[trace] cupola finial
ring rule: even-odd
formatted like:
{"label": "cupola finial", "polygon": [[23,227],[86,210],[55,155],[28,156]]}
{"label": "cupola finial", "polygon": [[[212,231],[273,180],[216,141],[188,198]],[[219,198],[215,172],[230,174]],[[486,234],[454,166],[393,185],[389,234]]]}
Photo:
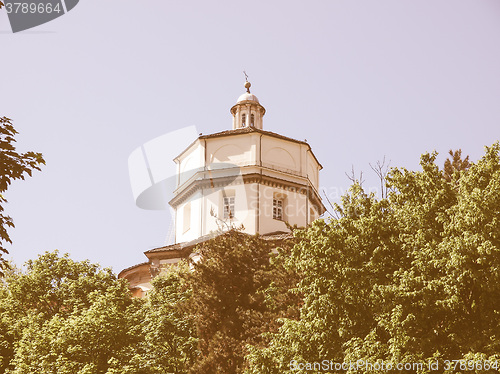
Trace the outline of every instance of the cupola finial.
{"label": "cupola finial", "polygon": [[249,92],[250,94],[250,90],[251,84],[248,80],[248,76],[246,72],[244,70],[243,72],[245,76],[245,82],[244,86],[246,89],[248,94]]}

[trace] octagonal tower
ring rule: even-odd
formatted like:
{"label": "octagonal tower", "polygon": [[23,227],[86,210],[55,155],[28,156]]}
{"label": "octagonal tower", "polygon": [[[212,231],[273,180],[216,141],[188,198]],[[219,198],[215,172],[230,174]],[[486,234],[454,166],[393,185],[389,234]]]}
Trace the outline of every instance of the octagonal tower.
{"label": "octagonal tower", "polygon": [[175,211],[175,243],[146,251],[147,262],[122,270],[119,277],[128,279],[135,296],[144,297],[151,287],[150,279],[186,257],[197,255],[192,252],[196,245],[225,230],[237,228],[248,234],[259,234],[277,243],[289,234],[289,226],[305,227],[325,212],[319,193],[319,172],[322,168],[307,142],[294,139],[263,129],[263,117],[266,111],[255,95],[250,93],[250,83],[246,81],[245,91],[230,110],[233,117],[232,129],[207,135],[201,135],[173,160],[177,165],[177,180],[173,198],[169,203]]}
{"label": "octagonal tower", "polygon": [[183,242],[193,240],[219,230],[223,227],[243,227],[243,231],[249,234],[259,234],[263,235],[275,232],[288,232],[287,224],[305,227],[326,211],[318,194],[319,182],[319,172],[322,167],[316,158],[307,142],[294,139],[268,131],[263,130],[263,117],[266,111],[255,95],[250,93],[250,82],[245,82],[247,92],[240,96],[230,111],[233,116],[233,129],[199,137],[176,158],[178,179],[174,197],[170,202],[176,213],[175,230],[175,242]]}

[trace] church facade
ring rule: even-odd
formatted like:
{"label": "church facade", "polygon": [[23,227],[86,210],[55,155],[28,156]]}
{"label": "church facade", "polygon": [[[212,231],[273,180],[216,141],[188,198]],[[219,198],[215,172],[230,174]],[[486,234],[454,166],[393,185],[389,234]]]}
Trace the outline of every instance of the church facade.
{"label": "church facade", "polygon": [[250,84],[247,80],[245,84],[246,92],[240,96],[230,111],[232,115],[232,129],[208,135],[201,135],[173,160],[177,166],[177,180],[173,198],[169,203],[175,212],[175,244],[145,251],[148,261],[123,270],[118,276],[129,280],[131,288],[136,296],[143,296],[151,287],[152,278],[184,258],[195,255],[193,251],[197,244],[229,229],[236,228],[250,235],[258,234],[270,240],[282,240],[283,236],[290,232],[289,226],[305,227],[325,212],[319,193],[319,172],[322,168],[307,142],[294,139],[263,129],[265,109],[254,94],[250,93]]}

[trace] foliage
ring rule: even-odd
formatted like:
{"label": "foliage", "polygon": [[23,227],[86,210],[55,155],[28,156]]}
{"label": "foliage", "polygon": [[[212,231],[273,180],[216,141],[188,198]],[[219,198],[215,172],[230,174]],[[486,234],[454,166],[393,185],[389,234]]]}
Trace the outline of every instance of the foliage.
{"label": "foliage", "polygon": [[194,325],[193,317],[188,309],[187,303],[191,300],[192,290],[187,287],[185,277],[190,268],[184,267],[170,272],[164,277],[157,277],[153,283],[153,289],[149,296],[145,321],[145,335],[146,351],[150,362],[155,362],[156,370],[151,372],[160,374],[168,372],[177,373],[186,373],[193,364],[198,356],[196,335]]}
{"label": "foliage", "polygon": [[37,260],[28,262],[26,272],[9,271],[2,285],[0,304],[0,333],[4,338],[1,348],[1,371],[8,373],[42,373],[46,372],[69,373],[105,373],[109,365],[108,362],[127,346],[136,344],[138,338],[131,333],[138,322],[132,318],[137,314],[133,311],[140,306],[141,300],[132,301],[125,281],[116,278],[109,269],[102,269],[98,266],[87,261],[75,262],[66,255],[60,257],[57,252],[42,254]]}
{"label": "foliage", "polygon": [[[199,245],[200,260],[171,269],[153,281],[153,289],[146,300],[131,299],[126,283],[111,272],[87,261],[77,262],[54,251],[27,263],[26,271],[8,269],[0,285],[0,373],[104,373],[108,374],[213,373],[303,373],[321,370],[292,367],[289,362],[310,363],[328,362],[349,364],[359,362],[392,364],[423,363],[423,367],[404,371],[410,373],[452,373],[454,369],[445,370],[447,361],[460,360],[483,363],[500,361],[500,174],[500,145],[496,142],[476,164],[462,159],[460,150],[449,154],[453,157],[442,170],[436,165],[436,153],[421,155],[421,171],[394,168],[382,176],[388,185],[381,199],[366,193],[356,181],[336,209],[337,219],[315,221],[308,229],[294,231],[294,238],[278,242],[232,230]],[[403,372],[399,370],[373,370],[359,365],[342,372]],[[438,370],[431,370],[429,363],[438,364]],[[476,366],[473,371],[487,373]]]}
{"label": "foliage", "polygon": [[140,343],[134,346],[128,347],[114,363],[108,373],[126,374],[130,373],[153,374],[176,373],[186,373],[198,357],[197,342],[193,319],[187,307],[192,294],[185,281],[185,276],[189,269],[184,263],[178,267],[171,269],[165,274],[156,277],[153,282],[153,286],[143,307],[139,312],[141,321],[140,328],[136,333],[142,337]]}
{"label": "foliage", "polygon": [[247,344],[260,345],[263,341],[262,333],[271,329],[278,314],[287,310],[280,305],[272,304],[270,296],[276,292],[283,276],[279,276],[271,259],[272,246],[270,242],[256,236],[250,236],[233,230],[203,244],[200,250],[201,260],[193,265],[195,270],[189,274],[187,279],[193,293],[190,312],[194,315],[201,355],[192,369],[191,373],[242,373]]}
{"label": "foliage", "polygon": [[447,181],[451,181],[460,176],[454,173],[467,170],[471,165],[469,161],[469,156],[462,160],[461,156],[462,150],[460,149],[455,151],[449,150],[449,155],[452,157],[446,159],[444,165],[444,176]]}
{"label": "foliage", "polygon": [[1,255],[9,253],[5,247],[5,243],[12,243],[7,230],[8,227],[15,227],[12,218],[4,214],[4,205],[7,201],[4,194],[13,180],[21,179],[24,180],[26,175],[32,176],[32,170],[40,170],[40,166],[45,163],[41,154],[33,152],[18,153],[14,145],[17,132],[12,125],[12,120],[6,117],[0,117],[0,276],[3,275],[3,271],[6,267],[5,259]]}
{"label": "foliage", "polygon": [[[284,319],[278,333],[273,334],[268,347],[252,347],[247,358],[250,363],[247,373],[305,373],[307,368],[291,370],[290,361],[315,363],[326,359],[336,363],[353,363],[361,360],[371,363],[426,363],[422,368],[404,372],[437,372],[429,370],[428,362],[439,362],[440,373],[444,372],[446,360],[500,360],[500,271],[500,147],[498,143],[486,149],[485,157],[468,168],[457,167],[462,170],[449,181],[435,163],[436,154],[424,154],[421,159],[422,172],[392,168],[387,178],[389,192],[387,198],[378,200],[372,195],[367,195],[359,185],[354,185],[338,207],[339,217],[328,222],[318,220],[308,229],[299,233],[300,242],[295,246],[287,263],[288,267],[299,272],[303,276],[297,288],[304,296],[299,319]],[[377,372],[366,367],[350,368],[347,372]],[[489,371],[475,369],[477,373]]]}

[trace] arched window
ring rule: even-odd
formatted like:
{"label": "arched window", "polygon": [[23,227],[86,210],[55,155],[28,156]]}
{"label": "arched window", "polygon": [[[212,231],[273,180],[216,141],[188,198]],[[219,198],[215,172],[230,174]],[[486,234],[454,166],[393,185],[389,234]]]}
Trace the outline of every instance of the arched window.
{"label": "arched window", "polygon": [[254,118],[254,114],[251,114],[250,119],[250,126],[254,127],[255,123],[254,120],[255,116]]}
{"label": "arched window", "polygon": [[241,119],[242,117],[242,122],[241,126],[244,127],[246,126],[246,114],[242,114]]}

